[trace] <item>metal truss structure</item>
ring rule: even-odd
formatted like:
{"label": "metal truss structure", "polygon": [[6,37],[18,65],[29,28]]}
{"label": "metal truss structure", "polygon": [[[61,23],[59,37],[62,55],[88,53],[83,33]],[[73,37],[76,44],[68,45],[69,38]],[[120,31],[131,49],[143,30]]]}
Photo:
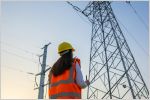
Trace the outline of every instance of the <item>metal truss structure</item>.
{"label": "metal truss structure", "polygon": [[107,1],[90,1],[83,11],[78,7],[73,5],[72,3],[68,2],[74,9],[82,13],[92,24],[91,46],[90,51],[90,56],[89,75],[89,79],[91,83],[92,84],[88,87],[87,96],[88,99],[132,99],[130,98],[137,99],[141,99],[143,98],[148,99],[149,97],[149,91],[143,79],[139,69],[136,63],[132,53],[122,32],[116,19],[111,6],[111,2]]}

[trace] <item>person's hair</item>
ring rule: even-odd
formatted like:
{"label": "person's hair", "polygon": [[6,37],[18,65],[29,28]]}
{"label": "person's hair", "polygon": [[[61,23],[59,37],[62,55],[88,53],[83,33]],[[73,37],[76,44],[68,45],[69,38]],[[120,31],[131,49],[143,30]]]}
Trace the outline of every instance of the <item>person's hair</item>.
{"label": "person's hair", "polygon": [[[51,72],[54,76],[57,76],[61,74],[66,70],[70,68],[72,65],[73,57],[72,50],[68,50],[70,51],[62,55],[61,56],[54,64],[52,67]],[[66,51],[61,52],[60,54],[64,52]]]}

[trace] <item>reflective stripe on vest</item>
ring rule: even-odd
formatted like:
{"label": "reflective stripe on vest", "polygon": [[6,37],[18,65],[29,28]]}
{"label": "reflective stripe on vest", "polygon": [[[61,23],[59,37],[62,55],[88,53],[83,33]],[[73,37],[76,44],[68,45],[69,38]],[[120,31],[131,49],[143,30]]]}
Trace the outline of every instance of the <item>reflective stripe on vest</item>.
{"label": "reflective stripe on vest", "polygon": [[77,93],[73,92],[65,92],[67,93],[64,92],[62,93],[56,94],[51,96],[51,99],[55,99],[62,96],[66,96],[69,97],[67,96],[74,97],[81,98],[81,95]]}
{"label": "reflective stripe on vest", "polygon": [[62,84],[66,84],[73,83],[74,82],[73,75],[73,67],[71,67],[69,72],[70,74],[68,75],[70,75],[68,79],[66,80],[61,80],[57,82],[51,84],[51,87],[58,86],[56,85]]}

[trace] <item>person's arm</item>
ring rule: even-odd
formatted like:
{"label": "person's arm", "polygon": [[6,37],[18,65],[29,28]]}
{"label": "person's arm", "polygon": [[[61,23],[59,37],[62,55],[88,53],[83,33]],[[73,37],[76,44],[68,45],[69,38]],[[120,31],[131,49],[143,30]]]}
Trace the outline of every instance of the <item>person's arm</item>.
{"label": "person's arm", "polygon": [[83,76],[81,70],[81,69],[78,63],[76,63],[76,81],[78,85],[82,88],[86,88],[87,87],[87,83],[83,80]]}

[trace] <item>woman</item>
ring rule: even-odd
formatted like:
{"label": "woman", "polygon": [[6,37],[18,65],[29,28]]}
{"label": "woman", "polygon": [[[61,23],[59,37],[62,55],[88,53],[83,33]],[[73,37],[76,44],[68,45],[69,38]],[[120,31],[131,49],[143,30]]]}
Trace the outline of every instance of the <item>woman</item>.
{"label": "woman", "polygon": [[85,88],[86,87],[90,84],[88,80],[84,81],[83,78],[81,70],[80,61],[81,60],[77,58],[73,58],[73,53],[71,52],[75,51],[73,47],[69,43],[65,42],[64,42],[60,44],[58,48],[58,52],[60,55],[60,57],[52,67],[52,68],[49,74],[49,98],[54,99],[81,99],[81,89]]}

